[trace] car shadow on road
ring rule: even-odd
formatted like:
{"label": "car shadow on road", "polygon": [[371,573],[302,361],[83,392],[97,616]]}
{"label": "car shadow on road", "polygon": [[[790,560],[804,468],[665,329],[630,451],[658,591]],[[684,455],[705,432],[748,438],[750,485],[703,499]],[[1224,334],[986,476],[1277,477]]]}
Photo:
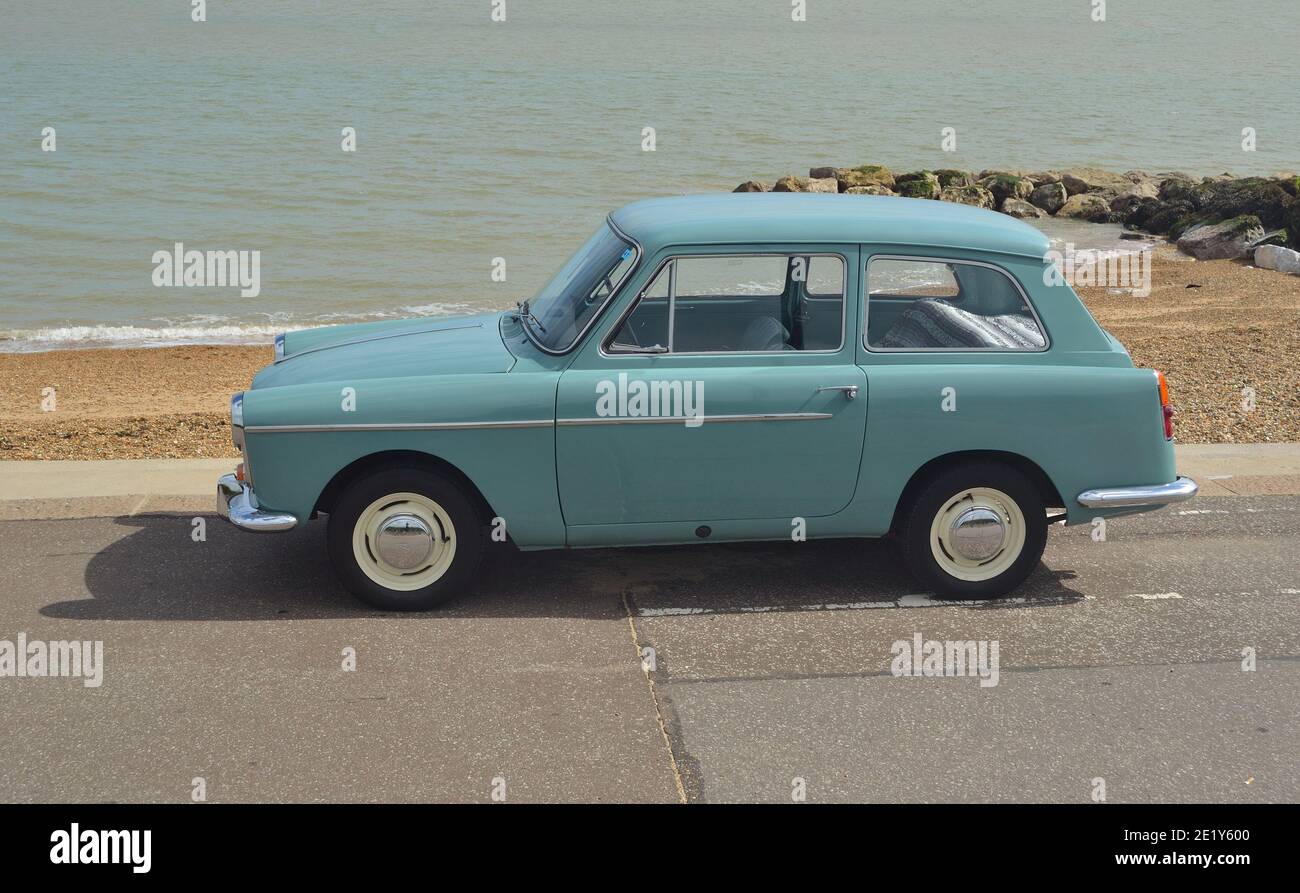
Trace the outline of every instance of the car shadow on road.
{"label": "car shadow on road", "polygon": [[[290,532],[271,535],[247,535],[207,515],[205,541],[193,541],[192,515],[156,514],[116,518],[111,522],[131,530],[92,555],[83,580],[89,597],[49,604],[40,613],[57,618],[111,620],[209,620],[340,619],[364,617],[564,617],[611,620],[635,613],[712,613],[839,608],[865,603],[892,607],[919,592],[880,542],[860,539],[781,543],[700,544],[687,546],[522,552],[506,544],[492,546],[477,587],[429,614],[404,614],[371,610],[356,600],[337,582],[326,556],[323,520]],[[1051,571],[1041,565],[1009,602],[991,601],[981,607],[1068,604],[1083,597],[1063,584],[1074,573]]]}

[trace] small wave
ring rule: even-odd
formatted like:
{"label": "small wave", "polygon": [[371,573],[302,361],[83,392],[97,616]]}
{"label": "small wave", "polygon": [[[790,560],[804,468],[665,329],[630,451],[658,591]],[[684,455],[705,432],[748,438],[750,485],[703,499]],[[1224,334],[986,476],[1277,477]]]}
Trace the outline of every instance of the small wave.
{"label": "small wave", "polygon": [[0,332],[0,352],[32,352],[72,348],[133,347],[157,347],[190,344],[252,344],[269,343],[277,332],[283,331],[286,327],[257,325],[173,326],[156,327],[97,325],[74,325],[37,329],[23,329]]}
{"label": "small wave", "polygon": [[269,344],[277,333],[321,326],[413,317],[431,317],[448,316],[471,312],[471,305],[456,303],[432,303],[424,305],[402,307],[394,311],[378,311],[363,313],[322,313],[311,318],[281,319],[272,324],[225,321],[220,317],[207,316],[182,323],[153,325],[68,325],[0,331],[0,353],[24,353],[68,349],[159,347],[203,344],[246,345]]}

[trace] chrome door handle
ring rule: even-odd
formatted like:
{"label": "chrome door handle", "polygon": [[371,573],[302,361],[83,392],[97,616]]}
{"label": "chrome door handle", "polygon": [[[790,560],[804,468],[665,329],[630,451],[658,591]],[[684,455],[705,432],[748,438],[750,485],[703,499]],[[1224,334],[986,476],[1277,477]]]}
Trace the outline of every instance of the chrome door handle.
{"label": "chrome door handle", "polygon": [[829,386],[817,388],[816,392],[819,393],[825,391],[840,391],[844,393],[847,399],[851,400],[856,398],[858,393],[859,385],[846,385],[844,386]]}

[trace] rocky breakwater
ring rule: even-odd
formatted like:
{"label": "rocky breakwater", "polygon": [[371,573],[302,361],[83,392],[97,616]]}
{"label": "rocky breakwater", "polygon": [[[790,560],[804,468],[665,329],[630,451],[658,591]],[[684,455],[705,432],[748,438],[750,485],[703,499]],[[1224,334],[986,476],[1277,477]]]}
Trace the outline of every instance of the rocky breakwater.
{"label": "rocky breakwater", "polygon": [[747,180],[735,192],[816,192],[852,195],[890,195],[952,202],[988,208],[1022,219],[1057,217],[1100,223],[1118,223],[1131,232],[1165,237],[1196,259],[1249,258],[1262,267],[1300,274],[1300,191],[1300,176],[1285,173],[1269,177],[1236,177],[1230,174],[1200,177],[1178,172],[1149,173],[1137,170],[1118,173],[1087,167],[1051,171],[985,170],[978,173],[954,169],[920,170],[897,175],[885,166],[869,164],[856,167],[814,167],[807,176],[786,176],[771,184]]}

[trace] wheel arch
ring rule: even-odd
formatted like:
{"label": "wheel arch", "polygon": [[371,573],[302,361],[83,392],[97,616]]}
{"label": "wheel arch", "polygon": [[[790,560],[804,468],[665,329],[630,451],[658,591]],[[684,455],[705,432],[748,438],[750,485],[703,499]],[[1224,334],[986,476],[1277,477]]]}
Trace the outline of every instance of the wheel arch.
{"label": "wheel arch", "polygon": [[890,527],[891,532],[896,532],[904,512],[924,486],[936,476],[954,467],[978,461],[1001,463],[1010,467],[1024,475],[1037,490],[1047,507],[1062,507],[1066,505],[1053,481],[1038,464],[1022,455],[1008,451],[990,450],[966,450],[948,453],[932,458],[915,471],[900,494],[894,509]]}
{"label": "wheel arch", "polygon": [[496,513],[475,483],[459,468],[447,460],[429,453],[412,450],[386,450],[360,457],[335,473],[317,498],[313,511],[313,516],[318,512],[330,512],[342,492],[354,481],[382,469],[407,467],[427,470],[444,476],[454,481],[464,490],[484,524],[490,524]]}

